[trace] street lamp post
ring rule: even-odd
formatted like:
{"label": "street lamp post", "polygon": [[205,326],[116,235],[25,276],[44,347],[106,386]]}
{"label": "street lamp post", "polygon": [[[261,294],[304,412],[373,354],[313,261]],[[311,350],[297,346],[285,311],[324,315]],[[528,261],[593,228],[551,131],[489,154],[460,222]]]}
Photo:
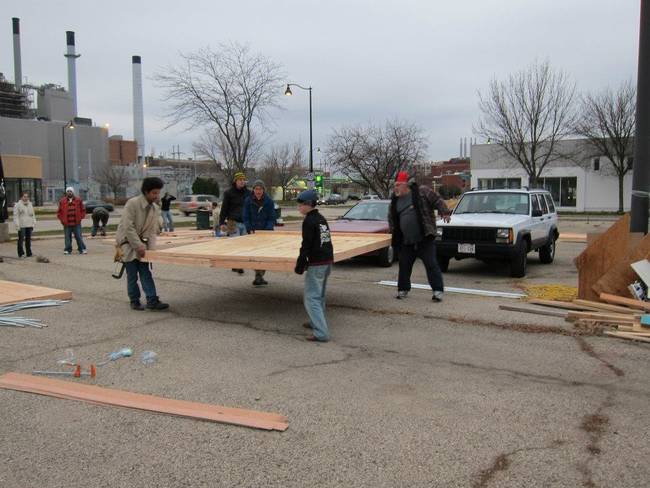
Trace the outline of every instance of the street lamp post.
{"label": "street lamp post", "polygon": [[66,159],[65,136],[65,129],[67,128],[74,129],[75,127],[73,121],[69,121],[64,125],[62,127],[62,136],[63,168],[64,190],[64,194],[67,187],[67,178]]}
{"label": "street lamp post", "polygon": [[312,112],[312,87],[304,87],[298,84],[293,83],[289,83],[286,87],[284,94],[288,96],[292,96],[291,86],[294,86],[309,92],[309,162],[308,188],[313,190],[314,186],[313,161],[313,135]]}

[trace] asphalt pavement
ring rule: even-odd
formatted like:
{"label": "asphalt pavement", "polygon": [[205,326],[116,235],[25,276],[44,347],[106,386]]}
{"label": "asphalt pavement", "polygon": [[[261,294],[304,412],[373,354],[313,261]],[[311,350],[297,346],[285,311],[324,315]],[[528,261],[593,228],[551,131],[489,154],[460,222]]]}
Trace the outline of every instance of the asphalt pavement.
{"label": "asphalt pavement", "polygon": [[[0,244],[0,278],[71,290],[75,299],[61,307],[30,311],[21,315],[43,319],[50,326],[41,330],[0,327],[0,373],[57,367],[56,362],[70,347],[83,362],[97,361],[112,351],[129,346],[135,354],[100,368],[97,378],[76,380],[106,387],[173,398],[280,413],[290,418],[287,432],[272,432],[0,390],[0,484],[3,488],[52,487],[420,487],[647,487],[650,476],[648,433],[650,345],[580,334],[560,319],[498,310],[499,304],[514,304],[513,300],[447,293],[442,304],[432,303],[429,292],[414,290],[407,300],[394,300],[395,290],[375,282],[396,279],[398,267],[380,268],[367,259],[335,264],[327,295],[332,341],[323,345],[305,342],[302,276],[268,272],[268,288],[252,288],[253,272],[240,276],[228,270],[165,265],[153,267],[160,297],[171,304],[170,312],[130,311],[124,281],[112,279],[112,248],[98,240],[88,240],[89,255],[63,256],[61,238],[34,241],[34,253],[49,257],[49,263],[15,259],[15,243]],[[555,263],[543,266],[531,253],[527,279],[510,279],[504,266],[468,261],[452,262],[444,283],[450,286],[519,292],[525,284],[558,283],[576,285],[577,277],[572,261],[585,245],[560,243]],[[156,363],[144,366],[137,358],[145,350],[159,354]],[[426,283],[424,269],[418,261],[412,282]]]}

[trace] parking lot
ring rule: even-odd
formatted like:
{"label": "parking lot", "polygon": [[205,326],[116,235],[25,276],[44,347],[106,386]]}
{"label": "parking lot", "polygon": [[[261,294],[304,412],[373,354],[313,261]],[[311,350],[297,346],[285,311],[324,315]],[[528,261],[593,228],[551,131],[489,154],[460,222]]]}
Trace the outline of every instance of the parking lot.
{"label": "parking lot", "polygon": [[[62,255],[62,238],[34,241],[34,253],[49,257],[48,264],[15,259],[15,242],[0,244],[0,278],[70,290],[75,299],[62,307],[23,312],[25,316],[42,318],[49,326],[46,330],[0,328],[0,373],[52,369],[68,347],[84,362],[94,362],[120,347],[132,347],[135,355],[101,367],[95,380],[77,380],[111,388],[187,400],[280,413],[290,418],[287,432],[272,432],[0,390],[0,484],[3,488],[46,487],[139,487],[214,486],[497,487],[530,486],[646,487],[650,478],[648,432],[650,346],[582,334],[558,318],[499,311],[499,304],[513,304],[514,300],[447,293],[442,303],[432,303],[429,292],[414,289],[407,300],[394,300],[395,289],[375,284],[381,280],[397,280],[397,265],[384,269],[365,259],[335,264],[327,295],[332,342],[317,345],[303,340],[302,276],[268,272],[268,288],[252,288],[253,272],[240,276],[227,270],[156,264],[154,274],[161,298],[171,304],[170,312],[133,312],[128,307],[125,279],[112,279],[112,247],[97,240],[88,240],[89,255]],[[572,261],[585,244],[559,243],[555,263],[543,266],[531,252],[527,279],[510,279],[506,266],[470,261],[452,262],[445,278],[446,286],[520,292],[525,284],[578,284]],[[560,231],[585,232],[607,228],[611,221],[562,220]],[[158,362],[144,366],[137,358],[144,349],[157,352]],[[423,268],[418,261],[413,274],[413,283],[427,283]],[[328,209],[328,219],[343,210]]]}

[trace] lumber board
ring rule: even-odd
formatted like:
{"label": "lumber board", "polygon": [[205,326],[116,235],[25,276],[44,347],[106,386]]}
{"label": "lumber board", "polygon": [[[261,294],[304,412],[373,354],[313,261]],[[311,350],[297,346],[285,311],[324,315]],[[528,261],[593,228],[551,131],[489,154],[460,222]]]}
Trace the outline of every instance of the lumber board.
{"label": "lumber board", "polygon": [[587,243],[587,234],[575,233],[561,232],[559,236],[558,240],[562,242],[581,243]]}
{"label": "lumber board", "polygon": [[630,340],[635,340],[650,343],[650,337],[641,336],[637,334],[633,333],[622,332],[612,331],[605,331],[604,334],[615,337]]}
{"label": "lumber board", "polygon": [[592,287],[596,293],[607,293],[624,296],[631,296],[627,286],[638,279],[637,274],[631,266],[634,262],[647,258],[650,254],[650,235],[645,236],[635,233],[631,235],[630,245],[637,243],[623,255],[620,260],[604,273]]}
{"label": "lumber board", "polygon": [[68,300],[72,299],[72,292],[64,290],[56,289],[16,282],[0,280],[0,305],[25,301],[30,300],[44,300],[49,299]]}
{"label": "lumber board", "polygon": [[613,312],[627,314],[631,314],[638,313],[638,311],[628,307],[616,305],[593,301],[578,299],[574,299],[573,303],[587,307],[593,310],[600,310]]}
{"label": "lumber board", "polygon": [[567,302],[555,300],[539,299],[528,299],[527,303],[563,309],[572,310],[578,311],[591,310],[595,311],[596,309],[592,307],[577,304],[573,302]]}
{"label": "lumber board", "polygon": [[602,313],[594,312],[568,311],[568,319],[586,319],[600,321],[600,322],[634,324],[632,323],[638,322],[638,318],[632,315],[626,314]]}
{"label": "lumber board", "polygon": [[284,415],[221,406],[166,398],[129,392],[80,383],[33,376],[16,373],[8,373],[0,377],[0,388],[33,393],[61,398],[90,402],[95,404],[116,406],[163,413],[267,430],[276,430],[283,431],[288,428],[288,419]]}
{"label": "lumber board", "polygon": [[532,314],[565,318],[566,318],[569,313],[565,311],[543,310],[533,308],[516,306],[500,305],[499,308],[500,310],[513,311]]}
{"label": "lumber board", "polygon": [[593,300],[597,300],[598,295],[591,287],[624,256],[628,249],[630,237],[629,228],[630,218],[629,214],[625,214],[605,232],[590,242],[583,252],[575,258],[574,262],[579,272],[578,298]]}
{"label": "lumber board", "polygon": [[641,301],[641,300],[624,297],[619,296],[606,293],[600,293],[600,299],[606,302],[614,304],[623,305],[637,309],[646,311],[650,311],[650,302]]}
{"label": "lumber board", "polygon": [[[214,267],[252,269],[292,272],[299,253],[301,241],[301,233],[297,231],[262,231],[248,235],[228,238],[212,239],[192,244],[171,247],[171,248],[147,252],[144,260],[152,262],[164,262],[176,264],[188,264],[207,265]],[[334,251],[334,262],[341,261],[389,246],[391,237],[389,234],[356,233],[344,233],[332,232],[332,240]]]}

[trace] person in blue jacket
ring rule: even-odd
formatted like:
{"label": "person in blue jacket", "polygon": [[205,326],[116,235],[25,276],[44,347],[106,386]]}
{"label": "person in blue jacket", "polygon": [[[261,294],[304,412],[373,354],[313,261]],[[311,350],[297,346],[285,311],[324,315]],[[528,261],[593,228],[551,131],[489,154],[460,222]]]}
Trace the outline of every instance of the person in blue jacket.
{"label": "person in blue jacket", "polygon": [[[273,200],[266,194],[266,188],[264,182],[258,179],[253,184],[253,192],[244,200],[243,215],[244,224],[248,233],[253,233],[257,230],[265,230],[272,231],[276,222],[276,214]],[[269,284],[264,278],[265,270],[255,270],[255,279],[252,284],[255,286],[262,286]]]}

